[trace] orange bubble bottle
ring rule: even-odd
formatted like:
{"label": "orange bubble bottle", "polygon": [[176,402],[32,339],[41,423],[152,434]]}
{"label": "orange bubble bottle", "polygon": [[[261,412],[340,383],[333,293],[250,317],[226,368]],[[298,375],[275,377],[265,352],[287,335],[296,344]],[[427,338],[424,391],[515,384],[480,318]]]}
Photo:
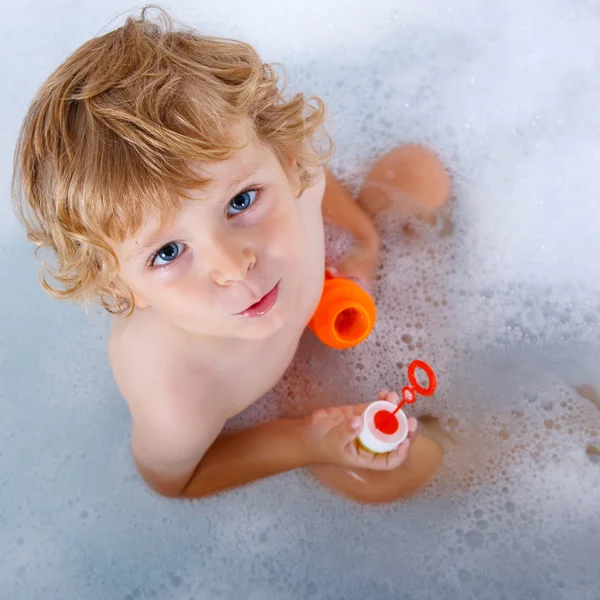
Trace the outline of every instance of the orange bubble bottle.
{"label": "orange bubble bottle", "polygon": [[345,349],[356,346],[365,340],[370,334],[374,326],[376,318],[376,307],[370,295],[358,284],[347,278],[334,277],[326,273],[323,291],[321,299],[313,316],[308,326],[324,344],[335,349]]}

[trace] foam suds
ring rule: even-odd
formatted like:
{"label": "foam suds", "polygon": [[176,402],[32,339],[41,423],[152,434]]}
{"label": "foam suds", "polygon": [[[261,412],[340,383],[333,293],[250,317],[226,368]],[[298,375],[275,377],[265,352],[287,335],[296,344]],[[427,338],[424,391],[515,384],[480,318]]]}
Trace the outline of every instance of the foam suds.
{"label": "foam suds", "polygon": [[[219,3],[180,3],[174,16],[211,34],[239,37],[255,44],[265,59],[286,64],[291,89],[323,96],[337,150],[331,169],[355,193],[377,158],[402,142],[432,147],[452,175],[452,201],[442,214],[419,221],[389,206],[376,219],[382,235],[382,253],[372,289],[379,316],[373,335],[360,347],[341,352],[325,348],[308,332],[291,367],[278,387],[231,423],[232,427],[282,415],[299,416],[321,407],[374,400],[381,387],[401,391],[410,361],[423,358],[435,369],[439,385],[436,394],[404,409],[421,420],[424,480],[436,471],[443,446],[443,464],[423,490],[398,475],[358,474],[374,484],[353,485],[348,494],[365,502],[376,488],[379,500],[411,496],[390,504],[366,506],[330,492],[307,470],[288,473],[197,503],[158,499],[142,485],[129,454],[130,421],[105,362],[106,323],[91,323],[76,309],[43,297],[36,284],[36,264],[6,201],[0,204],[2,334],[0,340],[0,594],[12,600],[46,599],[233,598],[292,600],[307,598],[395,600],[402,598],[574,600],[597,597],[599,580],[600,390],[600,208],[600,86],[598,76],[600,13],[597,3],[554,0],[375,2],[326,0],[312,4],[224,0]],[[36,87],[65,57],[115,15],[104,3],[92,3],[82,12],[60,2],[49,11],[31,11],[27,5],[7,3],[1,40],[8,93],[3,96],[1,183],[9,188],[11,156],[18,125]],[[328,228],[326,249],[332,261],[347,248],[348,237]]]}

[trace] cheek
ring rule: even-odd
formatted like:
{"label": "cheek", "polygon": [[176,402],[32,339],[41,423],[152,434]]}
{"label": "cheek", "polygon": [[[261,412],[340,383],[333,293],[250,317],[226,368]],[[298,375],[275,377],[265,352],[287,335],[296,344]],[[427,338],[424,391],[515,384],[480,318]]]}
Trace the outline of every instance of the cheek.
{"label": "cheek", "polygon": [[147,285],[150,283],[145,278],[134,271],[126,268],[122,268],[119,273],[119,276],[121,280],[134,295],[136,302],[140,307],[145,307],[145,305],[150,303],[151,291],[151,286]]}
{"label": "cheek", "polygon": [[293,259],[302,258],[306,251],[307,242],[306,237],[306,229],[300,214],[297,209],[294,199],[289,199],[290,205],[281,207],[273,216],[266,225],[263,240],[261,245],[267,253],[284,257],[288,260],[297,261]]}
{"label": "cheek", "polygon": [[193,267],[193,252],[186,252],[186,255],[170,268],[153,275],[150,293],[154,296],[156,304],[160,304],[165,310],[181,313],[192,312],[194,308],[205,305],[209,296],[205,282]]}

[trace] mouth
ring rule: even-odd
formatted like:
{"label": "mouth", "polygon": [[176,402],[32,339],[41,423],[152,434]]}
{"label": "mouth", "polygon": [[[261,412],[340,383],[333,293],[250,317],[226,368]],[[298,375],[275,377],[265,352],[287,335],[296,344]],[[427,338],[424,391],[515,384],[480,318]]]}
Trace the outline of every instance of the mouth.
{"label": "mouth", "polygon": [[237,314],[237,316],[253,318],[262,316],[271,310],[277,301],[279,292],[279,281],[271,291],[270,291],[257,302],[253,304],[243,311]]}

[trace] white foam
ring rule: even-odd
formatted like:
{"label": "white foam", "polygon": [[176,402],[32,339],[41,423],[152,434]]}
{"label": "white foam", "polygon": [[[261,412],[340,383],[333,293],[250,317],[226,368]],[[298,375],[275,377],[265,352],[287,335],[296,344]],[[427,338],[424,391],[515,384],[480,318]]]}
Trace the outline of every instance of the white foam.
{"label": "white foam", "polygon": [[[341,353],[324,349],[309,334],[281,385],[232,423],[247,424],[280,414],[299,415],[321,406],[372,400],[381,387],[401,389],[411,359],[426,359],[436,370],[439,388],[435,398],[420,398],[406,413],[421,416],[431,411],[457,443],[446,442],[445,468],[428,491],[408,501],[384,507],[356,507],[322,489],[303,471],[285,474],[196,504],[158,500],[143,487],[129,456],[129,418],[113,384],[105,357],[106,322],[90,323],[75,309],[44,298],[35,281],[36,268],[7,202],[0,204],[2,329],[0,337],[0,587],[10,599],[63,598],[237,598],[242,589],[248,598],[470,598],[585,598],[598,589],[600,468],[586,448],[599,445],[600,412],[574,389],[583,383],[598,387],[600,292],[600,204],[600,86],[597,76],[600,16],[596,3],[530,0],[484,3],[477,0],[402,2],[324,1],[312,4],[226,0],[216,4],[175,2],[173,15],[210,33],[239,36],[255,44],[267,60],[281,60],[289,69],[291,86],[326,98],[338,152],[331,168],[354,191],[377,156],[402,142],[422,142],[438,152],[453,175],[455,233],[441,238],[439,229],[420,228],[409,238],[389,215],[379,221],[384,241],[378,280],[372,285],[380,316],[375,332],[364,346]],[[126,6],[105,1],[75,12],[65,3],[43,12],[15,3],[5,8],[0,40],[0,70],[8,77],[0,114],[0,179],[7,190],[15,134],[32,94],[58,63]],[[333,259],[347,248],[347,238],[328,231],[328,253]]]}

